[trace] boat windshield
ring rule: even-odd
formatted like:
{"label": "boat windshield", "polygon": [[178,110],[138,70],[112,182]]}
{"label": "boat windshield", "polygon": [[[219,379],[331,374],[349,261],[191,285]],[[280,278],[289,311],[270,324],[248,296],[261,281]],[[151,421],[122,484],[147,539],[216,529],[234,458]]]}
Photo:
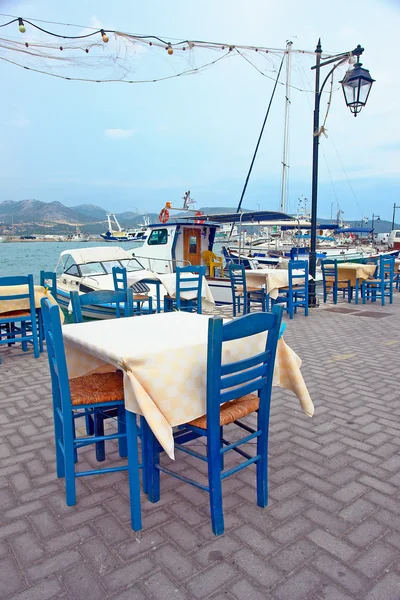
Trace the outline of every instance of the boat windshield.
{"label": "boat windshield", "polygon": [[112,260],[82,264],[80,266],[82,276],[95,276],[107,274],[111,274],[113,267],[124,267],[129,272],[137,271],[145,269],[137,259],[121,259],[119,260]]}

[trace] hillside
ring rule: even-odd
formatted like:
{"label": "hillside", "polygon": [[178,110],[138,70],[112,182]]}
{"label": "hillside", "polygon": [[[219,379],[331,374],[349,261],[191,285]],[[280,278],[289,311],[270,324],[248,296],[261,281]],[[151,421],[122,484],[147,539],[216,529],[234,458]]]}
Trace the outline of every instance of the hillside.
{"label": "hillside", "polygon": [[93,221],[101,221],[106,220],[107,210],[101,207],[95,205],[89,204],[84,204],[71,207],[71,210],[88,217]]}
{"label": "hillside", "polygon": [[57,201],[48,203],[33,199],[18,201],[8,201],[0,202],[0,220],[8,224],[12,223],[27,222],[43,223],[47,222],[56,223],[62,223],[74,225],[82,225],[92,221],[89,217],[79,213]]}

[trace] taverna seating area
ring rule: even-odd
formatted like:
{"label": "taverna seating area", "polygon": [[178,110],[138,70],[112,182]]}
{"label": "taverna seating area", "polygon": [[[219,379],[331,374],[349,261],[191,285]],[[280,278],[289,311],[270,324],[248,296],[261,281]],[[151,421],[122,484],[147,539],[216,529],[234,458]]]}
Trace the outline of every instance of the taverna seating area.
{"label": "taverna seating area", "polygon": [[[227,265],[232,304],[212,307],[205,299],[205,267],[176,269],[175,294],[152,301],[134,296],[126,272],[117,266],[113,273],[113,289],[72,295],[68,325],[55,300],[57,295],[55,275],[43,272],[36,287],[32,277],[0,280],[0,308],[18,307],[1,313],[0,375],[7,372],[8,388],[1,397],[7,414],[15,394],[21,429],[23,438],[44,427],[36,442],[32,437],[33,456],[14,463],[5,458],[5,482],[14,492],[5,498],[5,521],[14,527],[23,508],[32,510],[22,520],[37,548],[30,547],[24,529],[4,530],[15,557],[26,547],[22,568],[28,579],[9,583],[11,590],[34,590],[33,567],[43,574],[63,535],[67,546],[54,573],[66,572],[58,581],[77,598],[74,572],[80,569],[93,578],[93,585],[105,599],[132,586],[138,595],[156,577],[164,577],[187,594],[199,589],[200,581],[215,582],[216,569],[221,572],[219,583],[212,583],[210,597],[219,589],[241,598],[243,582],[254,593],[268,590],[279,599],[302,573],[318,596],[327,585],[343,595],[349,591],[350,580],[341,581],[323,570],[324,560],[333,556],[340,569],[353,569],[360,587],[354,597],[360,598],[385,578],[396,550],[390,531],[394,504],[380,512],[379,505],[397,493],[396,479],[369,433],[361,438],[362,429],[377,422],[391,452],[395,431],[385,420],[386,410],[375,395],[346,402],[348,425],[340,418],[342,386],[336,389],[337,356],[351,356],[367,342],[362,320],[351,316],[365,313],[375,338],[382,327],[381,355],[374,361],[387,363],[394,311],[398,312],[398,278],[393,260],[352,267],[329,263],[323,265],[324,282],[318,294],[320,309],[308,309],[308,262],[292,260],[285,276],[288,284],[268,289],[269,272],[259,287],[240,265]],[[359,545],[359,537],[372,518],[375,531],[385,532],[385,565],[364,576],[361,566],[369,549]],[[374,367],[363,352],[362,362],[348,366],[341,361],[341,382],[346,376],[350,386],[358,385],[360,369],[375,388]],[[115,306],[113,319],[88,321],[83,316],[85,307],[94,303]],[[94,555],[102,546],[115,562],[103,571],[95,571]],[[351,567],[325,546],[328,542],[347,549]],[[267,570],[261,585],[244,557],[250,551],[252,563]],[[25,479],[32,473],[33,488],[17,488],[16,475],[22,467]],[[6,437],[5,446],[18,454],[17,433]],[[213,552],[221,552],[213,540],[227,540],[226,553],[204,560]],[[36,393],[35,412],[19,400]],[[306,386],[292,346],[305,362]],[[142,584],[140,574],[144,559],[150,561]],[[356,518],[354,505],[372,511]],[[55,525],[40,529],[41,515]],[[317,341],[325,334],[328,346],[317,348]],[[308,547],[310,554],[298,555],[296,546]],[[353,312],[341,314],[333,311],[350,305]],[[314,410],[308,391],[317,402],[317,414],[310,420]],[[148,587],[148,596],[156,598],[155,587]],[[382,383],[390,399],[390,381]],[[238,575],[230,566],[232,558],[238,565]],[[43,474],[33,469],[45,461]],[[325,530],[324,519],[337,524]],[[333,379],[329,390],[321,382]],[[376,492],[377,480],[385,492]],[[283,337],[282,316],[287,322]],[[375,320],[371,314],[387,317]]]}

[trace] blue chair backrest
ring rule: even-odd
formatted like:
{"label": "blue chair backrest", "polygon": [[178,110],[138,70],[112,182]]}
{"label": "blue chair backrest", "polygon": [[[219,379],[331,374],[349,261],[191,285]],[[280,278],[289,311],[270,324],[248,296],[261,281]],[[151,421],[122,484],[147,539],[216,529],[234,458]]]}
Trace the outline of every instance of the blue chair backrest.
{"label": "blue chair backrest", "polygon": [[53,398],[56,405],[61,404],[63,413],[69,409],[71,411],[71,400],[68,373],[61,327],[60,313],[58,305],[51,305],[47,298],[41,299],[41,310],[44,327],[46,342],[46,347],[52,384]]}
{"label": "blue chair backrest", "polygon": [[394,257],[380,256],[379,259],[379,278],[383,278],[384,279],[388,277],[389,276],[392,280],[394,276]]}
{"label": "blue chair backrest", "polygon": [[294,260],[290,260],[288,265],[289,283],[289,288],[298,285],[308,285],[309,267],[308,261]]}
{"label": "blue chair backrest", "polygon": [[91,292],[84,294],[80,294],[75,291],[70,293],[74,323],[79,323],[83,321],[82,308],[83,306],[94,305],[113,305],[115,308],[117,318],[124,316],[126,317],[133,316],[133,295],[132,290],[128,288],[126,291],[119,291],[103,290]]}
{"label": "blue chair backrest", "polygon": [[232,288],[234,291],[236,287],[241,286],[243,290],[244,295],[246,295],[247,289],[246,283],[245,268],[243,264],[234,264],[232,263],[228,265],[229,273]]}
{"label": "blue chair backrest", "polygon": [[[183,292],[196,291],[198,302],[201,298],[202,292],[203,277],[205,276],[206,268],[205,266],[192,266],[191,265],[184,267],[176,267],[176,290],[177,308],[180,309],[180,294]],[[188,277],[184,275],[188,273]]]}
{"label": "blue chair backrest", "polygon": [[336,260],[332,260],[326,259],[328,260],[323,260],[321,263],[322,272],[324,281],[325,281],[327,277],[332,278],[336,280],[338,279],[338,269],[337,262]]}
{"label": "blue chair backrest", "polygon": [[113,280],[114,286],[114,290],[117,291],[121,290],[125,291],[128,287],[127,276],[127,272],[126,268],[120,267],[113,267],[112,270]]}
{"label": "blue chair backrest", "polygon": [[53,297],[56,298],[57,291],[56,274],[55,272],[49,271],[45,271],[41,270],[40,273],[40,285],[44,287],[49,289]]}
{"label": "blue chair backrest", "polygon": [[[30,274],[26,276],[18,276],[0,277],[0,299],[4,301],[9,300],[15,300],[28,299],[29,310],[32,315],[35,314],[34,286],[33,277],[34,275]],[[16,291],[12,293],[3,291],[1,288],[7,286],[27,286],[27,290]]]}
{"label": "blue chair backrest", "polygon": [[300,256],[304,256],[309,254],[309,249],[305,247],[292,247],[290,251],[290,258],[293,260]]}
{"label": "blue chair backrest", "polygon": [[[211,435],[219,435],[219,424],[220,404],[236,399],[247,394],[257,392],[260,398],[260,411],[266,411],[268,416],[275,358],[283,311],[282,307],[274,306],[272,312],[251,313],[224,324],[222,317],[214,317],[209,320],[208,337],[207,376],[207,422]],[[244,338],[258,334],[263,332],[268,332],[264,350],[248,358],[222,365],[223,343]]]}

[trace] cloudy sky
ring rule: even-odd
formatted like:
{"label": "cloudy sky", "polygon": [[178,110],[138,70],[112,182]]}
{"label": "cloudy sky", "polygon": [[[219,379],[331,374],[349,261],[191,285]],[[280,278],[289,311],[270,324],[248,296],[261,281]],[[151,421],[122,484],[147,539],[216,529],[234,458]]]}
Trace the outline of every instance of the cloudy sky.
{"label": "cloudy sky", "polygon": [[[167,200],[177,205],[187,188],[199,206],[237,206],[272,90],[281,57],[274,55],[253,60],[254,53],[244,53],[254,64],[234,55],[195,75],[142,84],[70,82],[31,72],[0,60],[2,91],[0,99],[2,144],[0,201],[33,198],[45,201],[59,200],[69,206],[90,202],[111,210],[159,211]],[[320,36],[324,52],[341,53],[361,44],[365,49],[362,61],[375,80],[367,106],[355,120],[346,107],[338,83],[348,67],[338,68],[334,83],[332,102],[326,125],[328,137],[321,139],[319,216],[331,217],[340,207],[346,219],[371,218],[372,213],[390,221],[394,202],[400,205],[399,188],[400,160],[400,131],[398,112],[397,40],[400,23],[400,0],[367,0],[361,4],[338,0],[334,3],[291,0],[203,0],[199,2],[176,0],[133,3],[127,0],[72,0],[64,3],[47,0],[0,0],[0,12],[17,16],[159,36],[165,39],[196,39],[283,49],[290,38],[294,48],[313,51]],[[294,53],[292,61],[292,99],[290,122],[290,164],[288,212],[296,212],[299,197],[311,198],[311,174],[313,79],[313,54]],[[243,206],[249,208],[278,209],[280,201],[284,108],[284,86],[279,84]],[[183,59],[158,50],[128,47],[120,66],[103,68],[103,63],[68,64],[68,74],[93,78],[114,75],[118,80],[125,66],[132,80],[174,75],[183,70]],[[199,66],[223,54],[194,49],[185,55],[186,68]],[[83,29],[48,24],[42,26],[67,35],[78,35]],[[1,30],[1,38],[22,41],[16,24]],[[18,53],[0,48],[0,57],[19,61]],[[24,39],[50,41],[27,28]],[[321,110],[321,119],[325,114],[327,94]],[[110,35],[109,52],[116,48]],[[30,66],[47,66],[38,61]],[[254,66],[261,66],[266,78]],[[0,23],[10,20],[3,16]]]}

